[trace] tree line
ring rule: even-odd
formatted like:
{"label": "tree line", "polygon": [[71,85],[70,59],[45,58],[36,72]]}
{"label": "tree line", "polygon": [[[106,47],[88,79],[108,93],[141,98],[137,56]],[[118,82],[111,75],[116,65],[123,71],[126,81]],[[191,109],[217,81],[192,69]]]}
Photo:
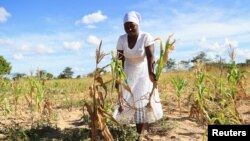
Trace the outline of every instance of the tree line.
{"label": "tree line", "polygon": [[[51,73],[50,73],[45,70],[37,70],[36,74],[35,74],[36,76],[41,78],[44,79],[52,79],[56,78],[61,79],[65,79],[72,78],[74,73],[71,67],[67,67],[56,77]],[[11,62],[9,62],[2,56],[0,56],[0,78],[4,76],[5,75],[9,75],[11,71],[12,67],[10,63]],[[14,73],[12,74],[11,74],[13,79],[17,79],[20,78],[25,77],[28,75],[24,73]],[[79,77],[81,76],[76,76]]]}
{"label": "tree line", "polygon": [[[194,57],[190,60],[182,60],[177,63],[174,58],[169,58],[167,65],[165,67],[165,71],[182,69],[186,70],[190,68],[192,68],[192,63],[194,63],[198,61],[196,60],[200,60],[206,63],[206,64],[215,65],[222,64],[226,65],[226,60],[217,55],[215,59],[213,60],[207,57],[206,52],[200,51],[197,56]],[[45,70],[37,70],[36,74],[35,75],[43,79],[52,79],[56,78],[61,79],[68,79],[73,78],[73,75],[74,73],[71,67],[65,67],[65,68],[58,76],[54,76],[53,74],[48,72]],[[9,75],[11,71],[12,67],[10,63],[2,56],[0,56],[0,78],[4,76],[5,75]],[[24,73],[14,73],[12,74],[11,74],[13,79],[17,79],[20,78],[25,77],[28,75]],[[244,63],[238,63],[239,66],[250,65],[250,59],[246,59],[246,62]],[[95,72],[91,72],[86,76],[93,76],[91,75]],[[80,78],[81,76],[79,75],[75,78]]]}

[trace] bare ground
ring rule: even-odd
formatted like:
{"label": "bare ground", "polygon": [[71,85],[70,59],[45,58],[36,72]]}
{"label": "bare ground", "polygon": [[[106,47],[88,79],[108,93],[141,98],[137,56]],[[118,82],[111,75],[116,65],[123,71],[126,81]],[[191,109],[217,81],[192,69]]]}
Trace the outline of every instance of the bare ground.
{"label": "bare ground", "polygon": [[[154,124],[150,125],[149,130],[144,140],[163,141],[169,140],[174,141],[196,141],[207,140],[206,131],[207,133],[207,126],[203,126],[194,119],[189,118],[189,110],[184,108],[183,108],[180,116],[179,111],[176,104],[172,105],[164,106],[164,113],[165,113],[163,121],[161,121],[161,124]],[[86,127],[86,125],[82,125],[82,120],[79,118],[82,117],[82,110],[79,108],[75,108],[70,111],[66,109],[55,109],[53,112],[55,115],[53,122],[58,128],[62,130],[69,129],[73,129]],[[250,100],[248,97],[247,99],[238,101],[238,109],[240,114],[244,120],[245,124],[250,124]],[[31,117],[30,113],[20,111],[18,116],[19,118],[14,121],[25,127],[31,126]],[[0,117],[0,126],[5,126],[11,123],[14,119],[10,117],[5,122],[4,117]],[[2,133],[0,133],[0,140],[6,136]],[[39,115],[34,114],[34,117],[39,116]]]}

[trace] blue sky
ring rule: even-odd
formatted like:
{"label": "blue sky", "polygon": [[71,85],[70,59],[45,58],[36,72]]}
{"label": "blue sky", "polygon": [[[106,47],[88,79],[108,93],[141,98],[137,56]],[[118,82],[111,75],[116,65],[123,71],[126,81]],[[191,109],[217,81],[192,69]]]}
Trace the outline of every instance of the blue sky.
{"label": "blue sky", "polygon": [[[103,50],[108,53],[115,49],[117,40],[120,34],[124,34],[123,25],[123,17],[126,12],[133,10],[140,12],[142,16],[141,30],[151,33],[155,37],[160,37],[164,39],[169,35],[173,33],[177,41],[175,49],[169,56],[177,61],[184,60],[189,60],[196,56],[198,52],[203,51],[212,59],[219,55],[228,60],[228,45],[231,44],[235,49],[237,62],[243,62],[247,59],[250,59],[250,0],[191,0],[187,1],[183,0],[146,0],[142,1],[126,0],[121,0],[117,1],[113,0],[50,0],[0,0],[0,53],[12,66],[12,73],[20,72],[28,74],[32,71],[41,70],[45,70],[52,73],[57,76],[68,66],[72,68],[76,75],[81,75],[86,74],[94,70],[95,64],[95,52],[100,40],[103,40]],[[103,60],[100,66],[110,63],[110,55]],[[159,48],[156,44],[156,59],[158,56]]]}

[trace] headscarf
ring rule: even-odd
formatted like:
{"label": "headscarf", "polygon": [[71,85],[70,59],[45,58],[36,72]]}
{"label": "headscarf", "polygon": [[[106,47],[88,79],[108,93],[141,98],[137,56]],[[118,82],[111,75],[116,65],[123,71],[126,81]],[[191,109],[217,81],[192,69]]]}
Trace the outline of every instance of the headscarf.
{"label": "headscarf", "polygon": [[127,22],[133,22],[137,24],[138,25],[140,25],[141,20],[141,16],[140,13],[139,13],[135,11],[131,11],[127,13],[126,13],[124,17],[124,21],[123,19],[124,24]]}

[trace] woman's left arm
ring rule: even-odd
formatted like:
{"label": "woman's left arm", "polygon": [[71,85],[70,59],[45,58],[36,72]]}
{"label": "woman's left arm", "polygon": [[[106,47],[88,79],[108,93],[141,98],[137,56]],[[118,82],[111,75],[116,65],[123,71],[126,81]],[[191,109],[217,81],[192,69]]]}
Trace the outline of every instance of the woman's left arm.
{"label": "woman's left arm", "polygon": [[154,73],[154,63],[155,65],[154,56],[154,44],[151,45],[146,47],[145,46],[146,58],[147,56],[148,70],[149,76],[151,81],[154,82],[156,81],[156,77]]}

